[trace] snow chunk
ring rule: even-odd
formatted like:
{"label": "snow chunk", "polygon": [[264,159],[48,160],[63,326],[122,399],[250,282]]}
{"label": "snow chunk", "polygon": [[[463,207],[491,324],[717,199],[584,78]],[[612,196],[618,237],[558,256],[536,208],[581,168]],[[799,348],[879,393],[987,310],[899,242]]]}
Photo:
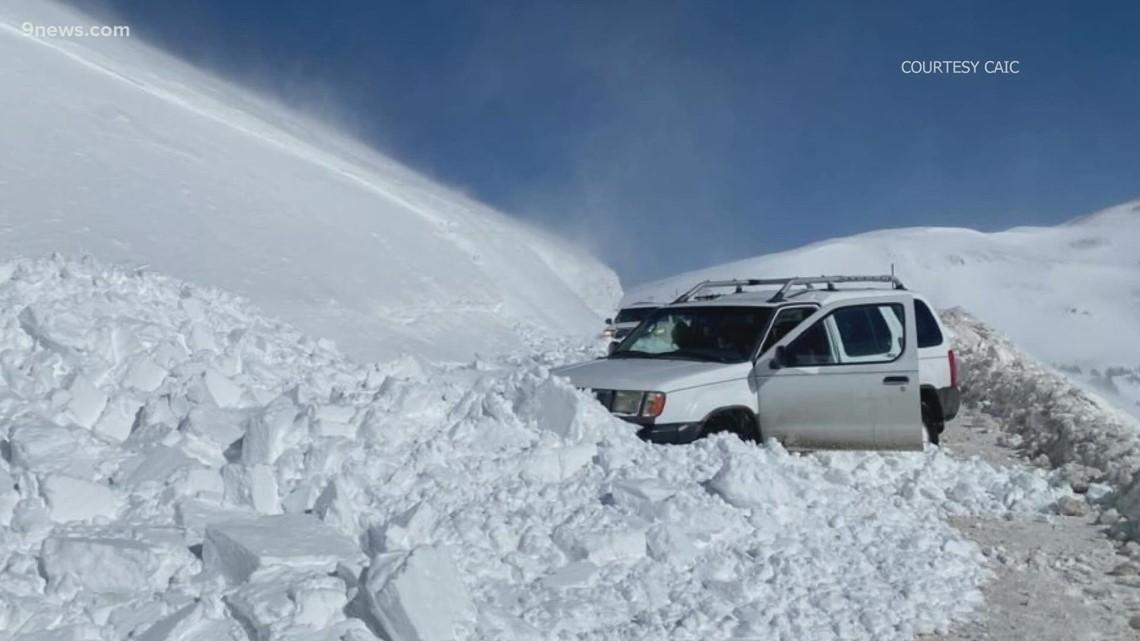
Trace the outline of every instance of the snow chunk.
{"label": "snow chunk", "polygon": [[93,427],[101,415],[108,402],[108,396],[101,391],[83,376],[76,376],[68,390],[70,397],[67,406],[68,411],[76,424],[89,429]]}
{"label": "snow chunk", "polygon": [[277,481],[271,465],[254,465],[250,466],[231,464],[222,468],[225,500],[234,506],[248,506],[263,514],[276,514],[281,511],[279,502]]}
{"label": "snow chunk", "polygon": [[255,633],[256,640],[281,639],[287,631],[292,639],[298,634],[298,626],[314,631],[327,629],[346,619],[343,611],[348,601],[346,586],[340,578],[322,573],[279,567],[256,572],[253,579],[225,598],[236,617]]}
{"label": "snow chunk", "polygon": [[280,395],[251,420],[242,447],[242,459],[247,465],[256,464],[271,464],[283,453],[287,446],[287,441],[296,440],[288,438],[295,429],[295,424],[300,418],[300,411],[293,399],[288,395]]}
{"label": "snow chunk", "polygon": [[144,357],[133,362],[128,371],[125,384],[143,392],[151,392],[159,388],[169,372],[155,363],[148,357]]}
{"label": "snow chunk", "polygon": [[461,630],[472,627],[476,620],[476,610],[459,573],[448,553],[440,547],[420,547],[410,552],[383,553],[375,557],[368,569],[365,586],[370,609],[391,641],[453,641]]}
{"label": "snow chunk", "polygon": [[111,519],[115,517],[120,507],[120,499],[112,489],[107,486],[60,474],[54,474],[47,477],[41,485],[41,491],[49,509],[50,518],[57,523],[76,521],[89,521],[100,517]]}
{"label": "snow chunk", "polygon": [[170,563],[163,563],[160,551],[150,544],[130,539],[53,536],[46,539],[42,547],[41,556],[44,573],[51,585],[58,585],[65,579],[69,579],[82,589],[103,593],[118,593],[159,590],[167,584],[175,569]]}
{"label": "snow chunk", "polygon": [[576,560],[588,560],[596,564],[617,563],[633,563],[645,557],[647,552],[646,531],[648,524],[636,517],[616,514],[609,510],[599,513],[579,512],[554,531],[553,539],[569,558]]}
{"label": "snow chunk", "polygon": [[369,543],[373,553],[389,552],[403,550],[409,550],[426,541],[431,531],[439,520],[439,513],[427,502],[422,502],[397,516],[382,527],[374,528],[369,531]]}
{"label": "snow chunk", "polygon": [[221,408],[234,408],[242,406],[243,389],[216,369],[209,369],[203,376],[203,384],[216,405]]}
{"label": "snow chunk", "polygon": [[247,519],[238,519],[206,524],[203,558],[207,571],[225,576],[232,583],[242,583],[259,568],[277,566],[313,569],[331,573],[339,562],[356,563],[362,555],[354,542],[312,516],[305,514],[290,514]]}

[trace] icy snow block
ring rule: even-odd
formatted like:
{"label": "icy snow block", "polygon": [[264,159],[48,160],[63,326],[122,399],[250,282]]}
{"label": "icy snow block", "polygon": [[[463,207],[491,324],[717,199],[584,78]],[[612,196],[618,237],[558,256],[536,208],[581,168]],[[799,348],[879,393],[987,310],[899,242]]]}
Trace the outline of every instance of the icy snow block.
{"label": "icy snow block", "polygon": [[158,445],[148,452],[137,461],[137,466],[127,474],[123,482],[127,485],[137,485],[149,482],[165,482],[172,479],[181,469],[197,467],[197,463],[180,450],[163,445]]}
{"label": "icy snow block", "polygon": [[[346,584],[340,578],[323,573],[285,568],[275,568],[256,574],[251,580],[226,596],[225,601],[234,617],[254,633],[255,639],[309,638],[287,636],[293,633],[328,629],[345,619],[344,609],[348,602]],[[340,638],[330,634],[328,638]]]}
{"label": "icy snow block", "polygon": [[157,365],[148,356],[137,360],[130,366],[124,383],[130,387],[143,392],[152,392],[159,388],[169,374],[167,370]]}
{"label": "icy snow block", "polygon": [[67,405],[67,409],[76,424],[89,429],[93,427],[101,415],[108,401],[108,396],[82,376],[76,376],[69,388],[70,398]]}
{"label": "icy snow block", "polygon": [[268,404],[259,414],[250,420],[242,446],[242,460],[246,465],[261,464],[271,464],[285,451],[288,438],[295,427],[300,411],[289,395],[281,395]]}
{"label": "icy snow block", "polygon": [[221,408],[235,408],[240,407],[243,392],[242,388],[216,369],[210,369],[203,376],[203,382],[205,388],[216,405]]}
{"label": "icy snow block", "polygon": [[52,536],[44,541],[41,551],[41,561],[45,576],[53,586],[68,577],[84,590],[101,593],[119,593],[158,590],[167,584],[174,569],[172,565],[163,563],[153,546],[143,542],[127,539]]}
{"label": "icy snow block", "polygon": [[355,563],[362,553],[352,540],[308,514],[288,514],[245,519],[230,520],[206,524],[203,558],[207,570],[221,575],[236,584],[246,581],[253,572],[263,567],[280,566],[318,570],[331,573],[336,569],[338,562]]}
{"label": "icy snow block", "polygon": [[409,550],[415,547],[417,542],[424,542],[439,520],[440,515],[429,503],[421,502],[379,527],[373,527],[368,533],[369,551],[374,554],[404,550]]}
{"label": "icy snow block", "polygon": [[99,517],[114,519],[120,507],[120,499],[110,487],[61,474],[54,474],[49,476],[42,482],[40,490],[48,507],[51,520],[58,523],[77,521],[89,521]]}
{"label": "icy snow block", "polygon": [[236,506],[248,506],[263,514],[276,514],[281,512],[276,478],[272,467],[268,465],[254,465],[250,466],[230,464],[223,467],[222,472],[225,501]]}
{"label": "icy snow block", "polygon": [[473,626],[476,620],[475,607],[450,556],[444,549],[436,547],[420,547],[410,552],[383,553],[375,557],[368,569],[364,587],[370,610],[380,624],[386,636],[392,641],[452,641],[460,636],[462,631]]}

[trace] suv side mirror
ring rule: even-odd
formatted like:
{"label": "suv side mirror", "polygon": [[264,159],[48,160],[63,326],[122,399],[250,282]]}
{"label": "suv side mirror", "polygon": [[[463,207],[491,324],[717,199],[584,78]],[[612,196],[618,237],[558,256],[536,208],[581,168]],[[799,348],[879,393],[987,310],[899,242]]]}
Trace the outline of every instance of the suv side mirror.
{"label": "suv side mirror", "polygon": [[786,345],[780,345],[775,348],[773,356],[769,362],[770,364],[770,369],[779,369],[788,365]]}
{"label": "suv side mirror", "polygon": [[620,343],[617,341],[611,341],[607,347],[607,354],[613,354]]}
{"label": "suv side mirror", "polygon": [[604,324],[608,325],[612,325],[613,323],[613,319],[611,318],[607,318],[604,320]]}

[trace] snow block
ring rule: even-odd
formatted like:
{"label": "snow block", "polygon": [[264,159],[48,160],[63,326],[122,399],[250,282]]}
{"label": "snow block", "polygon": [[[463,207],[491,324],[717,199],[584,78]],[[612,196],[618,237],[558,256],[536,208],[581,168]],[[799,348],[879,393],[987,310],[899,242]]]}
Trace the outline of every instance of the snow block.
{"label": "snow block", "polygon": [[83,376],[76,376],[68,390],[70,397],[67,403],[68,412],[76,424],[89,429],[93,427],[101,415],[108,401],[108,396],[101,391]]}
{"label": "snow block", "polygon": [[152,359],[145,357],[133,362],[129,369],[124,383],[130,387],[143,392],[152,392],[160,387],[168,374],[167,370],[155,364]]}
{"label": "snow block", "polygon": [[216,369],[209,369],[203,376],[203,384],[210,397],[219,408],[236,408],[242,405],[241,401],[243,392],[242,388]]}
{"label": "snow block", "polygon": [[370,529],[368,533],[368,543],[371,554],[404,550],[409,550],[424,542],[441,517],[429,503],[422,502],[395,517],[384,525]]}
{"label": "snow block", "polygon": [[597,453],[597,446],[592,443],[581,443],[574,445],[557,448],[537,449],[533,457],[528,459],[525,469],[526,477],[535,481],[552,483],[564,481],[568,479],[591,462]]}
{"label": "snow block", "polygon": [[[73,474],[83,474],[93,470],[85,459],[91,441],[90,434],[81,428],[73,426],[60,426],[45,422],[20,424],[10,431],[11,463],[13,467],[22,468],[39,473],[54,471],[69,471]],[[82,466],[87,469],[77,470],[77,466]]]}
{"label": "snow block", "polygon": [[123,398],[118,398],[109,402],[105,411],[93,427],[93,431],[117,441],[124,441],[129,437],[142,404]]}
{"label": "snow block", "polygon": [[206,527],[203,554],[206,570],[226,577],[232,584],[244,583],[258,568],[282,566],[317,570],[330,573],[335,570],[339,561],[354,563],[362,556],[357,545],[350,539],[308,514],[289,514],[209,523]]}
{"label": "snow block", "polygon": [[242,461],[248,465],[257,464],[271,464],[287,449],[289,441],[296,440],[290,438],[300,414],[299,408],[289,396],[281,395],[276,398],[255,417],[250,420],[242,446]]}
{"label": "snow block", "polygon": [[376,556],[368,569],[364,588],[367,592],[369,607],[390,641],[454,641],[464,629],[472,627],[477,619],[475,607],[450,556],[444,549],[436,547],[420,547],[410,552],[385,553]]}
{"label": "snow block", "polygon": [[234,506],[248,506],[263,514],[276,514],[281,512],[276,478],[270,465],[255,465],[249,466],[232,464],[222,467],[225,501]]}
{"label": "snow block", "polygon": [[234,616],[248,629],[253,631],[255,639],[262,641],[285,638],[293,638],[304,629],[314,631],[327,629],[345,620],[344,609],[348,601],[346,585],[340,578],[319,572],[289,568],[272,568],[257,572],[250,581],[224,598]]}
{"label": "snow block", "polygon": [[645,557],[647,552],[646,532],[648,524],[637,518],[604,514],[592,521],[562,524],[554,532],[552,538],[568,557],[574,560],[588,560],[596,564],[603,565],[609,563],[633,563]]}
{"label": "snow block", "polygon": [[166,482],[172,480],[180,470],[197,467],[197,462],[190,458],[181,450],[163,445],[157,445],[138,460],[136,465],[126,476],[122,481],[125,485],[137,485],[149,482]]}
{"label": "snow block", "polygon": [[157,590],[166,586],[173,573],[173,566],[162,563],[161,552],[146,543],[129,539],[52,536],[44,541],[41,551],[41,560],[44,573],[50,585],[57,585],[66,578],[70,578],[78,586],[85,590],[100,593],[121,593]]}
{"label": "snow block", "polygon": [[48,508],[51,520],[58,523],[77,521],[88,521],[100,517],[112,519],[117,515],[121,503],[119,498],[111,488],[107,486],[60,474],[49,475],[42,483],[40,488]]}

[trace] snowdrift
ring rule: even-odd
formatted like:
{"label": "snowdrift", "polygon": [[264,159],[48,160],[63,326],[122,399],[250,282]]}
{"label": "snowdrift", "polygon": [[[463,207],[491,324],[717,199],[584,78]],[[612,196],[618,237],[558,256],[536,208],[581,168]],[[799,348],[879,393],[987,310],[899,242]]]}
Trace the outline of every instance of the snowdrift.
{"label": "snowdrift", "polygon": [[939,308],[961,307],[998,329],[1033,356],[1062,369],[1070,379],[1098,392],[1125,410],[1140,417],[1140,289],[1140,266],[1135,248],[1140,247],[1140,200],[1082,217],[1065,225],[1048,228],[1019,228],[988,234],[967,229],[923,228],[888,230],[820,242],[798,249],[705,269],[628,289],[626,300],[666,300],[706,278],[767,277],[829,273],[888,273],[892,266],[906,285],[929,296]]}
{"label": "snowdrift", "polygon": [[312,334],[331,338],[350,355],[366,361],[409,353],[443,359],[466,359],[477,353],[502,353],[536,338],[561,335],[580,337],[596,333],[620,294],[616,275],[583,251],[433,183],[336,132],[249,95],[143,45],[139,38],[38,39],[21,33],[21,24],[88,25],[94,20],[43,0],[5,0],[0,12],[0,114],[0,258],[86,253],[111,262],[140,266],[248,296],[264,309]]}
{"label": "snowdrift", "polygon": [[987,573],[981,551],[942,521],[947,513],[1046,512],[1062,491],[1056,478],[951,459],[938,453],[886,455],[843,453],[803,456],[722,436],[686,448],[647,445],[588,397],[549,375],[548,364],[585,355],[583,350],[548,351],[547,362],[521,358],[434,367],[409,357],[382,364],[356,365],[323,342],[263,316],[240,297],[150,273],[112,268],[97,261],[57,259],[0,263],[0,622],[13,639],[330,639],[495,639],[910,639],[917,632],[943,629],[977,605]]}

